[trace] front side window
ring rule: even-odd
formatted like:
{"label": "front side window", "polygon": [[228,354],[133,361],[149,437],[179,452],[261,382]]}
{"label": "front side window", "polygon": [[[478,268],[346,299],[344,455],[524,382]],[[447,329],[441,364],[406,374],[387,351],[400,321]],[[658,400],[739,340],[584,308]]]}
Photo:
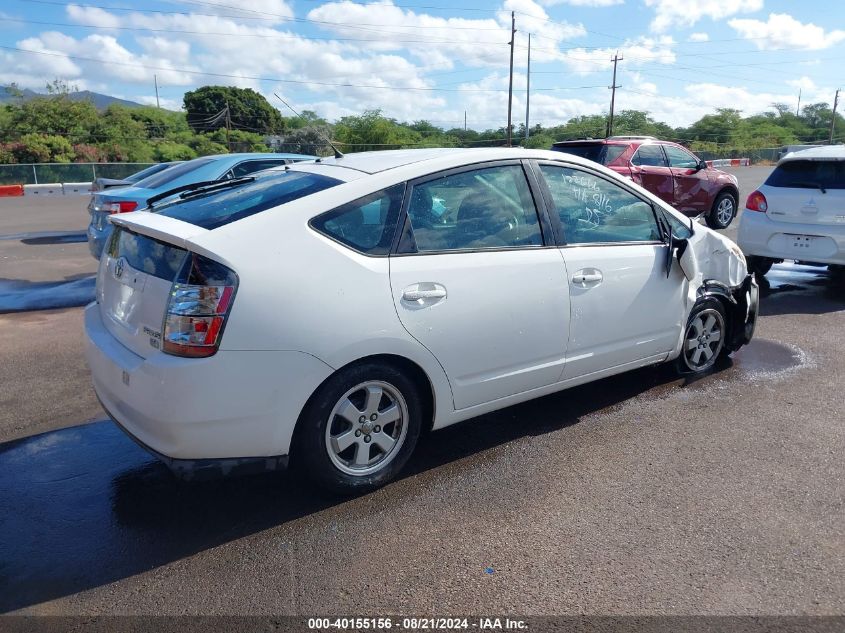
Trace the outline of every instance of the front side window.
{"label": "front side window", "polygon": [[561,223],[567,244],[614,243],[660,241],[661,235],[651,205],[614,183],[587,172],[565,167],[541,165],[540,169],[548,185],[555,208]]}
{"label": "front side window", "polygon": [[505,165],[461,172],[439,178],[414,186],[408,210],[411,230],[403,249],[407,252],[426,252],[542,246],[542,235],[535,206],[525,174],[520,165]]}
{"label": "front side window", "polygon": [[632,159],[632,164],[639,166],[644,166],[667,167],[666,159],[661,146],[654,144],[649,144],[645,145],[641,145]]}
{"label": "front side window", "polygon": [[312,228],[355,250],[368,255],[388,255],[392,245],[404,193],[405,185],[399,184],[361,198],[318,216],[311,221]]}
{"label": "front side window", "polygon": [[666,145],[664,148],[668,158],[670,166],[675,168],[690,169],[696,169],[700,161],[696,157],[681,149]]}

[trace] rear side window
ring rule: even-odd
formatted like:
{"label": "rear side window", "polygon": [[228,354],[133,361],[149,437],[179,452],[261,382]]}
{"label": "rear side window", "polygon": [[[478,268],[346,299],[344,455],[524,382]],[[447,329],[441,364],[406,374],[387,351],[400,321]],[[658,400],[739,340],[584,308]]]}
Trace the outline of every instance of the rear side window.
{"label": "rear side window", "polygon": [[818,189],[845,189],[845,161],[794,160],[781,163],[771,174],[764,184],[775,187]]}
{"label": "rear side window", "polygon": [[283,159],[269,159],[265,160],[257,160],[244,162],[237,165],[231,170],[234,177],[237,178],[263,170],[277,167],[286,163],[287,161]]}
{"label": "rear side window", "polygon": [[518,165],[506,165],[456,173],[415,185],[408,210],[412,231],[406,252],[427,252],[542,246],[542,235],[534,202],[522,167]]}
{"label": "rear side window", "polygon": [[159,211],[161,215],[178,219],[211,230],[340,184],[341,181],[321,175],[302,172],[286,171],[257,177],[254,181],[236,187],[189,198],[166,207]]}
{"label": "rear side window", "polygon": [[369,255],[389,255],[394,237],[405,188],[403,183],[369,195],[313,218],[310,223],[311,227],[329,237],[359,252]]}
{"label": "rear side window", "polygon": [[170,183],[178,178],[212,162],[213,157],[197,159],[182,163],[143,179],[137,182],[135,186],[143,188],[156,189]]}
{"label": "rear side window", "polygon": [[654,144],[641,145],[638,149],[631,161],[633,165],[642,166],[647,166],[668,167],[666,159],[661,146]]}

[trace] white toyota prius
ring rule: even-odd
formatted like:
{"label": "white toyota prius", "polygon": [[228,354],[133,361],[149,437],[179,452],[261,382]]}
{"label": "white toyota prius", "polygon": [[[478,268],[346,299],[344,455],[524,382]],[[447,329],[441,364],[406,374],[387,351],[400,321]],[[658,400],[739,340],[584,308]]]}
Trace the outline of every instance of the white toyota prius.
{"label": "white toyota prius", "polygon": [[365,491],[395,478],[410,456],[421,433],[583,383],[647,365],[671,362],[682,372],[699,373],[751,340],[758,309],[758,288],[738,247],[725,237],[686,218],[637,185],[592,162],[559,152],[499,148],[407,150],[354,154],[292,165],[265,174],[187,190],[148,210],[112,217],[115,229],[100,261],[95,301],[86,308],[87,355],[96,392],[112,419],[137,441],[176,470],[294,466],[336,491]]}

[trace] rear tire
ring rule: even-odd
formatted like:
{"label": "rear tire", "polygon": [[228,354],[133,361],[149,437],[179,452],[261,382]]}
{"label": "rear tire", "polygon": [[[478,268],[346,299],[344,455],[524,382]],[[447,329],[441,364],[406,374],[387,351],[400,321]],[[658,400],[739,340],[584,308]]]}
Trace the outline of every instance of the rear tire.
{"label": "rear tire", "polygon": [[683,375],[696,375],[703,374],[710,370],[721,356],[727,353],[725,345],[728,332],[728,325],[725,310],[721,302],[714,298],[708,297],[696,303],[691,312],[685,330],[681,352],[675,363],[676,371]]}
{"label": "rear tire", "polygon": [[717,196],[710,211],[706,216],[706,223],[711,229],[719,230],[727,228],[737,214],[737,199],[732,193],[725,191]]}
{"label": "rear tire", "polygon": [[298,423],[291,454],[292,465],[319,486],[331,492],[345,495],[365,493],[386,484],[397,476],[413,452],[421,430],[425,408],[415,382],[394,367],[380,363],[364,363],[341,370],[329,378],[313,395],[303,411]]}
{"label": "rear tire", "polygon": [[759,256],[748,256],[746,259],[747,268],[750,273],[754,273],[757,277],[761,277],[767,274],[775,262],[775,259]]}

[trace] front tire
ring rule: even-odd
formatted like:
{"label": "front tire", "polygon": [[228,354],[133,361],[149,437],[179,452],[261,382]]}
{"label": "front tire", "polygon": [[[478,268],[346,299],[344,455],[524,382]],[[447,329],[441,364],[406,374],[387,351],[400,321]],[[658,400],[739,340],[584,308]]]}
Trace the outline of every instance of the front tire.
{"label": "front tire", "polygon": [[380,487],[396,477],[412,453],[420,433],[424,408],[416,383],[394,367],[378,363],[367,363],[341,370],[326,381],[310,399],[299,420],[291,457],[292,464],[318,485],[334,493],[359,494]]}
{"label": "front tire", "polygon": [[736,215],[737,211],[737,201],[734,195],[726,191],[719,194],[713,204],[711,211],[707,214],[706,219],[707,224],[710,228],[718,230],[724,229],[728,227]]}
{"label": "front tire", "polygon": [[707,298],[696,303],[688,319],[683,339],[681,353],[676,362],[676,368],[678,372],[685,375],[694,374],[702,374],[710,370],[722,354],[726,352],[725,343],[727,335],[727,321],[724,308],[719,300],[712,298]]}

